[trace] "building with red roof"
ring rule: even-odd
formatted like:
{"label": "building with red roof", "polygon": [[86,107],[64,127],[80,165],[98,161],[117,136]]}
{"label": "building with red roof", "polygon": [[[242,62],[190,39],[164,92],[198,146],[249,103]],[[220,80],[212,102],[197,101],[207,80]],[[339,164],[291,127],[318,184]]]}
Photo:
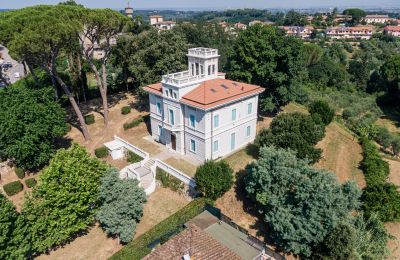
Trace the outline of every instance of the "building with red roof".
{"label": "building with red roof", "polygon": [[394,36],[396,37],[400,37],[400,26],[386,26],[384,29],[384,33],[388,35]]}
{"label": "building with red roof", "polygon": [[259,86],[225,79],[225,74],[218,72],[218,63],[219,57],[218,50],[206,48],[194,48],[188,50],[188,71],[164,75],[161,82],[143,87],[149,93],[150,107],[150,119],[153,138],[172,150],[182,154],[190,155],[194,158],[201,161],[219,158],[228,155],[254,141],[256,135],[258,96],[265,90]]}

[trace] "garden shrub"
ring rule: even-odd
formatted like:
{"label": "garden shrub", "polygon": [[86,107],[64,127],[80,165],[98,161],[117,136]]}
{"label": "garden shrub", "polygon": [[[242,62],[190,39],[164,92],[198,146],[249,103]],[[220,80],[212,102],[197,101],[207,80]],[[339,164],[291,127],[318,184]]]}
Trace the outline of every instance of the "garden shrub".
{"label": "garden shrub", "polygon": [[220,197],[232,187],[233,181],[233,171],[228,164],[223,160],[218,162],[214,161],[207,161],[202,165],[198,167],[195,176],[196,186],[196,190],[202,194],[207,198],[214,200],[218,199]]}
{"label": "garden shrub", "polygon": [[136,163],[142,161],[143,159],[142,157],[131,151],[128,151],[127,156],[127,161],[130,163]]}
{"label": "garden shrub", "polygon": [[7,195],[10,196],[14,195],[18,193],[23,190],[23,186],[21,182],[19,181],[15,181],[4,185],[3,188]]}
{"label": "garden shrub", "polygon": [[23,169],[18,167],[15,169],[15,172],[17,176],[19,179],[23,179],[25,177],[25,173]]}
{"label": "garden shrub", "polygon": [[86,115],[84,118],[85,122],[87,125],[91,125],[91,124],[95,123],[95,118],[93,114],[88,114],[90,115]]}
{"label": "garden shrub", "polygon": [[96,149],[95,150],[95,154],[97,158],[104,158],[108,156],[108,149],[104,146]]}
{"label": "garden shrub", "polygon": [[309,111],[311,116],[314,120],[314,121],[318,123],[319,122],[323,123],[325,126],[331,123],[334,117],[335,113],[334,109],[328,104],[328,102],[321,100],[317,100],[319,101],[313,101],[309,106]]}
{"label": "garden shrub", "polygon": [[25,183],[28,188],[32,188],[32,187],[36,186],[37,182],[34,178],[29,178],[31,179],[27,179],[26,178]]}
{"label": "garden shrub", "polygon": [[121,108],[121,113],[122,115],[126,115],[130,113],[131,111],[131,107],[129,106],[125,106]]}
{"label": "garden shrub", "polygon": [[148,231],[129,243],[121,250],[112,256],[110,259],[114,260],[119,259],[141,259],[147,255],[152,251],[150,244],[157,242],[166,241],[166,234],[176,234],[176,230],[182,230],[185,223],[199,214],[203,211],[205,207],[207,202],[204,198],[194,200],[178,211],[152,228]]}
{"label": "garden shrub", "polygon": [[156,179],[160,181],[163,187],[168,188],[169,188],[174,191],[179,191],[183,189],[184,188],[184,184],[178,179],[171,175],[165,171],[159,168],[157,168],[156,173]]}
{"label": "garden shrub", "polygon": [[124,130],[127,130],[137,126],[143,122],[144,122],[144,117],[142,116],[140,117],[135,119],[128,123],[125,123],[123,126]]}

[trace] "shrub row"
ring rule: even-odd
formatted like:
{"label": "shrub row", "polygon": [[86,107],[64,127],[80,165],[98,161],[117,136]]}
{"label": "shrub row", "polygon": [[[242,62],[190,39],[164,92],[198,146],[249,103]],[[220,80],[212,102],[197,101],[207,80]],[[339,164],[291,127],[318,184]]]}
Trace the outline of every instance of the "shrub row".
{"label": "shrub row", "polygon": [[160,181],[162,186],[166,188],[169,188],[174,191],[178,191],[183,189],[184,188],[184,184],[178,179],[159,168],[157,168],[156,173],[156,179]]}
{"label": "shrub row", "polygon": [[131,151],[128,151],[127,157],[127,161],[130,163],[135,163],[139,162],[143,160],[143,158]]}
{"label": "shrub row", "polygon": [[377,148],[374,143],[373,143],[366,138],[362,138],[361,143],[363,151],[363,159],[361,163],[361,167],[365,176],[366,181],[367,185],[372,185],[385,183],[387,179],[390,172],[389,166],[388,162],[384,161],[381,157]]}
{"label": "shrub row", "polygon": [[37,182],[34,178],[29,178],[31,179],[27,179],[26,178],[25,183],[28,188],[32,188],[32,187],[36,186]]}
{"label": "shrub row", "polygon": [[144,115],[146,116],[141,116],[135,119],[128,123],[125,123],[123,126],[124,130],[127,130],[137,126],[142,123],[145,122],[147,122],[149,119],[149,115]]}
{"label": "shrub row", "polygon": [[108,154],[108,149],[104,146],[96,149],[95,150],[95,156],[98,158],[105,158]]}
{"label": "shrub row", "polygon": [[14,195],[18,193],[23,190],[23,186],[21,182],[19,181],[15,181],[4,185],[3,188],[7,195],[10,196]]}
{"label": "shrub row", "polygon": [[93,114],[89,114],[88,116],[87,114],[84,118],[86,124],[89,125],[95,123],[95,118]]}
{"label": "shrub row", "polygon": [[166,239],[166,235],[175,233],[173,232],[182,227],[185,223],[199,214],[204,210],[207,201],[203,198],[195,199],[177,212],[161,222],[144,234],[129,243],[121,250],[112,256],[110,259],[141,259],[152,251],[151,247],[149,245]]}
{"label": "shrub row", "polygon": [[121,114],[124,115],[129,114],[131,111],[131,107],[129,106],[125,106],[121,108]]}
{"label": "shrub row", "polygon": [[390,172],[389,164],[381,158],[378,149],[375,144],[366,138],[362,138],[361,142],[363,150],[363,158],[361,165],[366,181],[367,187],[364,189],[362,198],[363,204],[363,208],[367,217],[374,213],[377,214],[381,221],[385,222],[390,221],[400,220],[400,194],[397,190],[397,188],[394,184],[386,182],[387,179]]}

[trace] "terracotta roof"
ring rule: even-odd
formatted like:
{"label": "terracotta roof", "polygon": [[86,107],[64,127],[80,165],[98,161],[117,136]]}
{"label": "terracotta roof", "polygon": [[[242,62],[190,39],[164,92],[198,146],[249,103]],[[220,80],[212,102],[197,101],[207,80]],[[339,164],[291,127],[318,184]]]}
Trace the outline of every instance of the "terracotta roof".
{"label": "terracotta roof", "polygon": [[[197,87],[182,97],[181,102],[186,104],[192,106],[203,109],[209,109],[233,101],[237,99],[254,95],[262,93],[265,89],[260,87],[260,86],[248,84],[220,78],[209,80],[203,82]],[[162,88],[162,83],[151,84],[142,88],[146,91],[159,95],[163,95]]]}
{"label": "terracotta roof", "polygon": [[223,79],[218,78],[203,82],[199,86],[181,98],[181,102],[189,105],[203,109],[207,109],[215,107],[229,102],[237,99],[258,94],[262,93],[265,89],[259,86]]}
{"label": "terracotta roof", "polygon": [[189,254],[190,258],[198,260],[202,259],[206,260],[228,259],[237,260],[242,259],[228,248],[220,243],[205,232],[192,223],[190,226],[180,233],[176,235],[159,247],[155,249],[152,253],[143,258],[144,260],[173,259],[181,260],[184,255]]}
{"label": "terracotta roof", "polygon": [[385,30],[390,31],[400,31],[400,26],[387,26],[386,25]]}
{"label": "terracotta roof", "polygon": [[143,87],[144,90],[155,94],[162,95],[162,85],[159,81],[159,83],[153,84]]}

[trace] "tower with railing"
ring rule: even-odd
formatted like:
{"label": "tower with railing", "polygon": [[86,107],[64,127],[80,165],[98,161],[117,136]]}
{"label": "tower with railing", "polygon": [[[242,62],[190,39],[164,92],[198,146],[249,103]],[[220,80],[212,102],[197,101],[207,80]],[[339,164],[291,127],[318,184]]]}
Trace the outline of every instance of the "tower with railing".
{"label": "tower with railing", "polygon": [[205,48],[193,48],[189,50],[187,55],[188,59],[189,72],[191,76],[195,76],[204,75],[206,79],[210,79],[218,77],[218,63],[219,55],[217,49]]}

